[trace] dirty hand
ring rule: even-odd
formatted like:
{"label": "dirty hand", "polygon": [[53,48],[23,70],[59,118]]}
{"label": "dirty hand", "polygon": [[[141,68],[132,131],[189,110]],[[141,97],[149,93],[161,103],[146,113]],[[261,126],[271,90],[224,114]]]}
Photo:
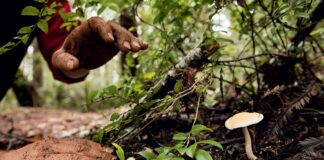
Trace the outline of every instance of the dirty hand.
{"label": "dirty hand", "polygon": [[116,158],[104,148],[99,145],[99,144],[92,142],[88,140],[80,139],[48,139],[46,140],[42,140],[28,145],[24,147],[17,150],[6,153],[0,155],[0,160],[115,160]]}
{"label": "dirty hand", "polygon": [[119,50],[123,52],[127,52],[129,51],[136,52],[145,49],[149,46],[134,36],[128,31],[115,22],[111,21],[106,22],[102,18],[98,17],[92,17],[73,30],[66,39],[64,43],[62,48],[55,52],[52,57],[52,62],[54,66],[63,71],[75,71],[79,69],[87,70],[94,69],[104,64],[116,55]]}

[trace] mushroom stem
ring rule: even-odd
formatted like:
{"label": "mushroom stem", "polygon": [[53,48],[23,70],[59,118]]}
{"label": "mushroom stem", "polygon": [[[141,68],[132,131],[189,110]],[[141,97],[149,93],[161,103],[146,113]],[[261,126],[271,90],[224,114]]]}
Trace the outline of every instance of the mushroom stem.
{"label": "mushroom stem", "polygon": [[253,153],[252,148],[250,135],[248,130],[247,127],[243,127],[242,129],[245,140],[245,149],[248,159],[252,160],[256,160],[257,158]]}

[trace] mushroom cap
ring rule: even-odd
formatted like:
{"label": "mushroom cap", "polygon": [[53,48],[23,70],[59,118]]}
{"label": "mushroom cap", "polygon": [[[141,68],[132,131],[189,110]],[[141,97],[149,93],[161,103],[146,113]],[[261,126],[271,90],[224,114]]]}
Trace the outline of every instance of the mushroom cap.
{"label": "mushroom cap", "polygon": [[258,123],[262,120],[264,116],[260,113],[254,112],[241,112],[234,115],[225,121],[225,127],[228,129],[233,130],[231,129],[246,127],[250,125]]}

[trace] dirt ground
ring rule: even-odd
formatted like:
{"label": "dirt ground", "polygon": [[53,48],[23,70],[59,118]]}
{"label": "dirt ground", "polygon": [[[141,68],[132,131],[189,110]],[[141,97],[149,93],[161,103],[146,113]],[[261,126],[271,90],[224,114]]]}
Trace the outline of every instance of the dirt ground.
{"label": "dirt ground", "polygon": [[109,118],[111,113],[117,112],[121,112],[124,110],[122,109],[115,110],[115,109],[108,110],[104,113],[101,114],[92,112],[88,112],[84,113],[73,111],[59,109],[39,108],[24,108],[20,107],[11,111],[7,113],[0,113],[0,150],[8,150],[16,148],[34,142],[38,141],[46,137],[56,138],[79,137],[83,138],[94,132],[101,127],[109,122]]}

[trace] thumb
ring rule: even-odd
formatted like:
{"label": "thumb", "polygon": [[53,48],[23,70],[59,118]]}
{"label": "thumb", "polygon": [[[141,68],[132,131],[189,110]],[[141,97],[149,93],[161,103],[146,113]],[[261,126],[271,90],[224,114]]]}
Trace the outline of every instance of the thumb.
{"label": "thumb", "polygon": [[79,68],[80,63],[78,59],[74,56],[73,55],[68,53],[61,49],[57,51],[52,55],[52,64],[59,69],[65,71],[71,71]]}

